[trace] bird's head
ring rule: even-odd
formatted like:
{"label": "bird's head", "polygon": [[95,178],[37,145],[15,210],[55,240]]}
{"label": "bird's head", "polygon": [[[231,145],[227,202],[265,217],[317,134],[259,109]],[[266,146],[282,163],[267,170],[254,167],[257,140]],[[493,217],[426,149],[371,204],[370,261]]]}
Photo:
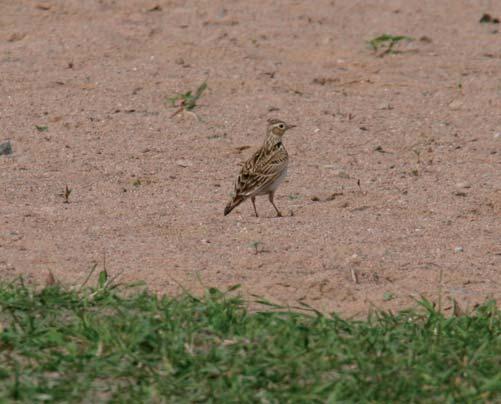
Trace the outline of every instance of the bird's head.
{"label": "bird's head", "polygon": [[283,121],[276,119],[269,119],[268,122],[267,133],[270,134],[276,135],[281,137],[286,131],[295,127],[297,126],[295,125],[288,124]]}

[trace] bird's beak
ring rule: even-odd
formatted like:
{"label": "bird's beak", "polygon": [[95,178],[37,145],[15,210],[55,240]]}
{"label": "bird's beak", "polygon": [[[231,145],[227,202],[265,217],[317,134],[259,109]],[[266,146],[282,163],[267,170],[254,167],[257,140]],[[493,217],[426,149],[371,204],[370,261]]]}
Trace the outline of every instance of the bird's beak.
{"label": "bird's beak", "polygon": [[296,127],[296,125],[289,125],[288,123],[287,128],[287,129],[291,129]]}

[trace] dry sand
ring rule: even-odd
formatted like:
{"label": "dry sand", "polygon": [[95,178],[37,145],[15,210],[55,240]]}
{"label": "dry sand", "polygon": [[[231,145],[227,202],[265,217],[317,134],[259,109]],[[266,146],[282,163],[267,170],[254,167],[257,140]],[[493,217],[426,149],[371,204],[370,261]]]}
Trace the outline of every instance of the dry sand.
{"label": "dry sand", "polygon": [[[21,275],[31,282],[43,284],[49,270],[65,285],[80,283],[95,262],[101,270],[105,256],[107,271],[125,282],[143,279],[154,292],[177,294],[182,286],[197,293],[209,286],[223,289],[239,283],[246,296],[259,295],[281,304],[298,305],[301,301],[318,309],[356,315],[375,307],[391,310],[412,306],[420,295],[436,300],[440,293],[447,310],[455,298],[463,308],[501,295],[501,54],[499,24],[479,24],[483,12],[500,18],[501,3],[493,1],[292,1],[190,1],[178,0],[124,1],[102,0],[18,1],[2,0],[0,18],[0,141],[11,139],[14,154],[0,157],[0,276],[6,280]],[[224,218],[223,211],[240,165],[262,141],[267,118],[277,117],[299,126],[284,141],[290,156],[289,176],[276,195],[278,207],[295,215],[278,219],[265,197],[256,202],[263,217],[255,218],[249,201]],[[165,102],[168,96],[194,89],[206,79],[209,86],[194,111],[200,120],[186,113],[170,118],[175,109]],[[395,53],[378,56],[367,45],[368,40],[384,33],[414,37],[414,41],[397,44]],[[66,185],[73,190],[67,205],[61,195]]]}

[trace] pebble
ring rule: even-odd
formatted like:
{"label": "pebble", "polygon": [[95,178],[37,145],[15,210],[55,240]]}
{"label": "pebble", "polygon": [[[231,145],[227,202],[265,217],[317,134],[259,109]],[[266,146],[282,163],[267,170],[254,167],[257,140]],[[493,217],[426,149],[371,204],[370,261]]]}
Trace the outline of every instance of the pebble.
{"label": "pebble", "polygon": [[10,142],[11,141],[5,141],[7,142],[0,143],[0,155],[9,155],[13,153],[12,146]]}
{"label": "pebble", "polygon": [[333,165],[325,165],[322,167],[333,170],[332,171],[332,175],[333,175],[340,178],[348,179],[350,178],[349,174],[342,170],[334,168],[337,166]]}
{"label": "pebble", "polygon": [[359,256],[355,253],[349,258],[349,262],[353,265],[358,265],[362,262]]}
{"label": "pebble", "polygon": [[462,246],[459,246],[455,247],[454,251],[455,253],[459,253],[464,251],[464,248]]}
{"label": "pebble", "polygon": [[471,184],[467,182],[460,182],[456,184],[457,189],[458,188],[462,188],[466,189],[471,188]]}
{"label": "pebble", "polygon": [[495,139],[501,139],[501,132],[498,132],[494,134],[493,137]]}
{"label": "pebble", "polygon": [[333,173],[333,175],[340,178],[348,179],[351,177],[345,171],[341,170],[334,170]]}
{"label": "pebble", "polygon": [[449,108],[452,110],[456,110],[460,109],[463,104],[463,102],[461,100],[457,99],[455,100],[454,100],[450,103],[449,104]]}
{"label": "pebble", "polygon": [[191,167],[193,165],[190,161],[182,159],[181,160],[177,160],[176,163],[179,166],[184,168],[189,167]]}

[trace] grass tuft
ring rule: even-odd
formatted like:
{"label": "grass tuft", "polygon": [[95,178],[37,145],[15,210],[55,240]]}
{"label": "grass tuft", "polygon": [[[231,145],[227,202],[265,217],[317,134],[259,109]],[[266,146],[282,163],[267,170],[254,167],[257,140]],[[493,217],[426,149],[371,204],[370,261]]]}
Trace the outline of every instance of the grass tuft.
{"label": "grass tuft", "polygon": [[421,309],[394,314],[383,312],[373,313],[366,321],[346,320],[335,314],[325,315],[311,309],[308,314],[281,310],[250,313],[241,298],[231,294],[239,285],[224,291],[212,288],[199,298],[186,294],[178,298],[160,297],[145,291],[113,287],[105,272],[100,272],[97,286],[68,290],[55,283],[38,291],[19,282],[0,284],[0,402],[15,400],[27,402],[47,401],[192,402],[339,402],[472,402],[501,400],[501,374],[498,369],[501,358],[501,314],[494,301],[486,303],[469,316],[445,318],[428,300],[420,301]]}

